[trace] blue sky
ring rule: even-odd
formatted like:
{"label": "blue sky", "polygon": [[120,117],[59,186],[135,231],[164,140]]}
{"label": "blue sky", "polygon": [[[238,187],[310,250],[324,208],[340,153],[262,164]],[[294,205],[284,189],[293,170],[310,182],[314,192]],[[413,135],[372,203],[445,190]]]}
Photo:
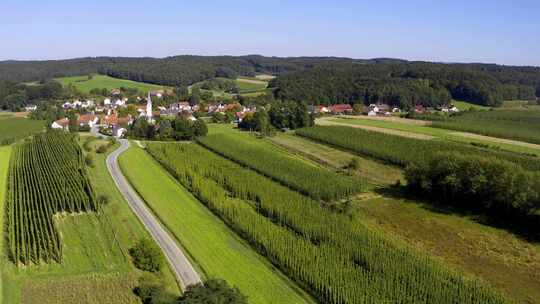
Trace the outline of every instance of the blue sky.
{"label": "blue sky", "polygon": [[462,0],[354,1],[350,0],[332,1],[305,0],[287,1],[165,1],[161,0],[143,1],[110,0],[74,1],[1,0],[0,5],[0,59],[55,59],[91,56],[143,56],[162,57],[180,54],[227,55],[259,54],[277,56],[341,56],[357,58],[389,57],[416,60],[455,62],[491,62],[503,64],[540,66],[540,1],[528,0],[503,1],[499,0]]}

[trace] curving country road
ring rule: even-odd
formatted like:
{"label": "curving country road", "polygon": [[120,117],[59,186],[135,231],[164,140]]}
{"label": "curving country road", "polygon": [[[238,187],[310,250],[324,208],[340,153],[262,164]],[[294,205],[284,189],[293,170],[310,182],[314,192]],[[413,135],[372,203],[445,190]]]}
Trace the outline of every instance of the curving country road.
{"label": "curving country road", "polygon": [[199,275],[195,270],[185,255],[173,239],[160,224],[158,220],[150,211],[146,206],[144,202],[122,174],[118,164],[118,156],[129,148],[129,141],[124,139],[120,139],[121,146],[107,157],[106,163],[109,171],[117,187],[131,208],[161,248],[165,255],[178,282],[183,290],[190,285],[200,283],[201,279]]}

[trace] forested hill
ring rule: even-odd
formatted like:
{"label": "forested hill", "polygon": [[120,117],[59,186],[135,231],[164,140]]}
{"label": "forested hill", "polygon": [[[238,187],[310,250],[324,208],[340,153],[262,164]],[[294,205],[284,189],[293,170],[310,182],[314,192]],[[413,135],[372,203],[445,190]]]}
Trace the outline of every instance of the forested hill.
{"label": "forested hill", "polygon": [[259,73],[266,73],[280,76],[271,84],[279,89],[275,91],[278,97],[309,102],[326,103],[372,101],[388,102],[398,105],[413,105],[419,103],[427,105],[437,105],[453,98],[469,101],[478,104],[496,106],[504,100],[533,99],[540,94],[540,67],[518,67],[489,64],[453,64],[418,62],[384,58],[368,60],[332,57],[295,57],[285,58],[254,55],[244,56],[196,56],[184,55],[164,58],[150,58],[104,57],[41,61],[0,61],[0,81],[5,80],[16,82],[43,80],[57,77],[83,75],[91,73],[98,73],[120,78],[171,86],[187,85],[216,76],[233,78],[239,75],[249,76]]}
{"label": "forested hill", "polygon": [[271,86],[276,87],[276,95],[281,98],[296,100],[308,100],[314,103],[324,104],[345,102],[350,103],[361,102],[368,103],[383,102],[407,108],[419,104],[426,106],[436,106],[448,103],[451,98],[463,100],[482,105],[495,106],[501,105],[503,100],[535,100],[540,94],[540,68],[528,67],[510,67],[494,65],[476,64],[448,64],[417,62],[353,65],[345,68],[321,67],[287,74],[279,77],[272,82]]}

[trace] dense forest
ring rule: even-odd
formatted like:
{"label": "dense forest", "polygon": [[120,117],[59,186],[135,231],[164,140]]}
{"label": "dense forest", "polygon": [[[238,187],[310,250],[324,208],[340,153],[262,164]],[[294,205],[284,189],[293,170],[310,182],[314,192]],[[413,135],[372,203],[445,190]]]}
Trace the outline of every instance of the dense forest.
{"label": "dense forest", "polygon": [[258,73],[265,73],[279,76],[271,84],[278,98],[325,104],[343,102],[385,102],[405,107],[421,104],[428,106],[435,106],[447,103],[452,98],[483,105],[498,106],[505,100],[533,100],[540,95],[540,67],[518,67],[489,64],[451,64],[420,62],[412,62],[394,59],[373,59],[369,60],[329,57],[298,57],[284,58],[253,55],[245,56],[193,56],[186,55],[162,58],[147,58],[105,57],[41,61],[0,61],[0,81],[22,82],[39,80],[43,81],[56,77],[82,75],[93,73],[99,73],[119,78],[171,86],[184,86],[215,77],[234,78],[240,75],[252,76]]}
{"label": "dense forest", "polygon": [[540,94],[540,68],[530,68],[508,67],[485,65],[445,64],[414,62],[402,63],[351,65],[347,67],[321,67],[287,74],[277,78],[269,85],[276,88],[276,97],[321,104],[338,103],[355,103],[359,102],[368,103],[386,103],[406,108],[419,104],[430,107],[438,106],[447,104],[452,98],[482,105],[493,106],[500,106],[504,100],[535,100]]}

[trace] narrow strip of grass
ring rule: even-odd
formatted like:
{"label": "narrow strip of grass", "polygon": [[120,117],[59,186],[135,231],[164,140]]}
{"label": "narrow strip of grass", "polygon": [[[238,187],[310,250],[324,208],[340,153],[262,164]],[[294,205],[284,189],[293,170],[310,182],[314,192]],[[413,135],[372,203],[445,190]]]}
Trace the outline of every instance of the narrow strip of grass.
{"label": "narrow strip of grass", "polygon": [[308,302],[307,297],[294,283],[290,281],[263,258],[250,248],[248,244],[235,235],[220,219],[213,214],[174,179],[155,161],[143,150],[134,146],[120,156],[120,165],[125,175],[154,212],[175,236],[209,278],[215,277],[224,279],[248,296],[250,303],[303,303]]}
{"label": "narrow strip of grass", "polygon": [[[3,221],[4,219],[4,207],[7,184],[7,179],[9,166],[9,162],[11,154],[11,146],[7,146],[3,147],[0,147],[0,227],[3,227],[0,230],[0,256],[3,261],[4,257],[4,249],[3,245],[4,241],[3,229],[4,225]],[[0,262],[0,302],[3,302],[3,269],[4,271],[3,263]]]}

